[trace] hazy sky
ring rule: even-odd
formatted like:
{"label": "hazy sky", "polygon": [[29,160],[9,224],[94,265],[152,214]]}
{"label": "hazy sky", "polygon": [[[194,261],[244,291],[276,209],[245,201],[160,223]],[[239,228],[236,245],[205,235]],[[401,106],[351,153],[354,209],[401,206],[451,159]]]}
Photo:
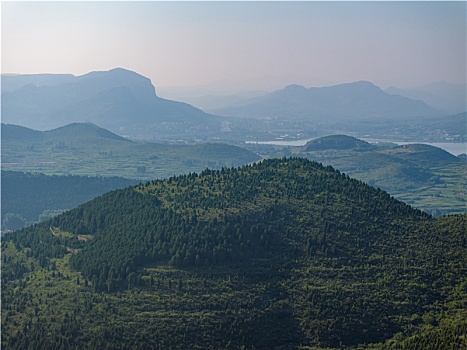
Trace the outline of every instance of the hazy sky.
{"label": "hazy sky", "polygon": [[78,75],[97,70],[107,70],[117,67],[133,70],[150,78],[155,86],[191,86],[226,80],[246,88],[263,88],[298,83],[307,87],[362,80],[369,80],[380,86],[414,87],[438,81],[466,82],[466,2],[153,2],[2,2],[2,73],[70,73]]}

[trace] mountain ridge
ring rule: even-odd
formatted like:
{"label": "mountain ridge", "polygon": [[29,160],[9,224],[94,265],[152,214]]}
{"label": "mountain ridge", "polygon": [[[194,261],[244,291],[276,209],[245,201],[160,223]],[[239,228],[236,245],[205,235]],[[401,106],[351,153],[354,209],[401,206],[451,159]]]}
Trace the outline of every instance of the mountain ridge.
{"label": "mountain ridge", "polygon": [[[15,90],[2,92],[2,120],[6,123],[13,123],[41,130],[54,128],[74,122],[93,122],[113,131],[124,130],[128,134],[142,129],[144,134],[151,128],[159,129],[167,122],[174,124],[173,128],[183,132],[179,124],[193,124],[208,127],[215,127],[216,121],[212,116],[188,104],[164,99],[157,96],[155,88],[150,79],[132,71],[121,68],[116,68],[109,71],[90,72],[80,76],[53,77],[15,76],[9,78],[9,86],[15,85],[15,79],[26,81],[29,77],[30,82]],[[44,84],[35,85],[40,79],[45,80]],[[47,79],[54,81],[49,85],[45,85]]]}
{"label": "mountain ridge", "polygon": [[386,118],[390,117],[395,119],[404,117],[425,116],[432,116],[438,113],[423,102],[400,96],[387,94],[380,88],[367,80],[319,88],[315,87],[308,88],[298,85],[290,85],[284,88],[250,100],[250,104],[244,103],[241,107],[224,108],[211,111],[213,113],[229,116],[261,117],[274,116],[284,118],[290,115],[296,118],[314,118],[320,121],[324,116],[336,120],[344,118],[367,118],[371,117]]}

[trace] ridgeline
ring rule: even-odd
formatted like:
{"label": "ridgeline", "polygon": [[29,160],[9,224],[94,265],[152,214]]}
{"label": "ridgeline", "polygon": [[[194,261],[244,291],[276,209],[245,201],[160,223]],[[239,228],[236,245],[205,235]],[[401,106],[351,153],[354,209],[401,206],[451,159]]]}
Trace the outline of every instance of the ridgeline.
{"label": "ridgeline", "polygon": [[97,348],[132,349],[304,349],[327,348],[423,349],[442,344],[447,349],[466,348],[467,290],[467,215],[434,218],[393,198],[385,192],[353,179],[329,166],[299,158],[284,158],[267,160],[238,168],[223,168],[158,180],[108,193],[48,221],[7,235],[2,243],[2,346],[11,349],[35,348],[92,349]]}

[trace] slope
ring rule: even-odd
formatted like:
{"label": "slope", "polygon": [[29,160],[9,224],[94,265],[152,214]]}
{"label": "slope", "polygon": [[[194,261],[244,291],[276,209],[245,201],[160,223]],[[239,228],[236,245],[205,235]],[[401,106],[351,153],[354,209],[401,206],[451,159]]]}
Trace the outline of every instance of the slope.
{"label": "slope", "polygon": [[303,159],[272,159],[235,169],[207,170],[112,192],[44,223],[9,235],[2,245],[2,255],[6,266],[2,275],[2,345],[13,349],[26,347],[32,343],[51,348],[190,348],[197,349],[238,348],[275,349],[364,347],[373,342],[373,348],[390,348],[427,331],[436,329],[438,323],[452,324],[452,345],[466,346],[461,332],[467,328],[465,320],[467,253],[467,216],[435,219],[392,198],[386,193],[352,179],[331,168]]}
{"label": "slope", "polygon": [[467,211],[465,204],[467,199],[465,191],[466,185],[467,162],[437,147],[421,144],[410,144],[396,147],[372,145],[356,138],[343,135],[334,135],[315,139],[309,142],[304,147],[293,147],[287,150],[275,151],[273,155],[278,156],[283,152],[288,152],[292,154],[302,156],[337,168],[346,174],[387,191],[398,199],[434,215],[463,213]]}

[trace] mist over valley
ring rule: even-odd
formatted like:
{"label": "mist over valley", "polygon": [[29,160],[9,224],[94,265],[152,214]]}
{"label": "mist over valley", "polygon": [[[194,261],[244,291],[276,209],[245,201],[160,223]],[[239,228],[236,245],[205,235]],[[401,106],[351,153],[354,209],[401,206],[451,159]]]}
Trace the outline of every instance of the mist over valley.
{"label": "mist over valley", "polygon": [[386,350],[467,349],[467,177],[466,2],[169,2],[2,2],[1,146],[1,347],[7,349],[121,349],[209,349]]}

